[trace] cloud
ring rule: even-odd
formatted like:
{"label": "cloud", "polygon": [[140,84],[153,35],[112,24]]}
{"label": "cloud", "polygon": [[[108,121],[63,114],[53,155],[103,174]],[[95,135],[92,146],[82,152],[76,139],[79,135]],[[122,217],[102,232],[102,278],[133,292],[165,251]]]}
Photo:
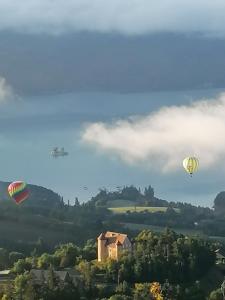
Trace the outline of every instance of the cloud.
{"label": "cloud", "polygon": [[12,87],[6,82],[5,78],[1,77],[0,78],[0,104],[3,103],[7,102],[13,99],[14,97],[14,95]]}
{"label": "cloud", "polygon": [[94,123],[87,126],[82,134],[82,141],[87,144],[92,146],[101,151],[118,156],[126,163],[143,166],[149,168],[154,168],[163,172],[175,170],[181,167],[183,159],[187,156],[195,156],[199,158],[202,169],[206,169],[214,166],[219,163],[225,165],[225,92],[216,99],[201,100],[187,106],[176,106],[164,107],[157,111],[145,116],[138,116],[132,117],[126,120],[119,120],[111,124],[101,123]]}
{"label": "cloud", "polygon": [[0,0],[0,29],[5,30],[24,31],[34,33],[38,33],[43,32],[56,34],[64,32],[86,30],[90,31],[109,32],[114,31],[126,34],[139,34],[164,31],[169,32],[200,32],[208,34],[224,35],[225,31],[224,13],[225,7],[225,2],[222,0],[206,1],[200,0],[196,1],[192,0],[188,1],[170,0],[122,0],[112,0],[108,1],[102,0],[69,0],[65,1],[61,0],[24,0],[20,1],[10,0]]}

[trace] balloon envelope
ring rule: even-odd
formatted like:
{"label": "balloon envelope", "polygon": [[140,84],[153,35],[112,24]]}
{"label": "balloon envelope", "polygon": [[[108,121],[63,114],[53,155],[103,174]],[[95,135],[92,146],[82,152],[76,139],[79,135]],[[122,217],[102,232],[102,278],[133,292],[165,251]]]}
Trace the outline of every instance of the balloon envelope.
{"label": "balloon envelope", "polygon": [[183,161],[183,166],[186,171],[191,175],[196,171],[197,171],[197,170],[199,166],[199,162],[197,158],[195,157],[186,157]]}
{"label": "balloon envelope", "polygon": [[29,194],[26,183],[22,181],[14,181],[16,182],[12,182],[8,187],[8,192],[11,198],[12,197],[14,199],[17,204],[19,204],[28,198]]}

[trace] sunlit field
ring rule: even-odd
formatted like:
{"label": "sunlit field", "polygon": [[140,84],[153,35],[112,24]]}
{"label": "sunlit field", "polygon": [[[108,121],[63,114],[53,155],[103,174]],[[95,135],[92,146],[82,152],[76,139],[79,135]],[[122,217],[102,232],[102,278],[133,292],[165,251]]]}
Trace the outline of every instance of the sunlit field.
{"label": "sunlit field", "polygon": [[[153,213],[156,212],[165,212],[167,209],[167,207],[146,207],[132,206],[130,207],[114,207],[108,208],[110,210],[114,213],[118,214],[130,212],[143,212],[145,211]],[[179,209],[173,209],[177,212],[179,212]]]}

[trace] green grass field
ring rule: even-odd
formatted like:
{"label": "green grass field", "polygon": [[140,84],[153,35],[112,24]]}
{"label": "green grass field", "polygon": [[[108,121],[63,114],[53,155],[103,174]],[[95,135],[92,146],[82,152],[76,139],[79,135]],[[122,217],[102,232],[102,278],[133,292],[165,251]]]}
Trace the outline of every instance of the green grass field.
{"label": "green grass field", "polygon": [[[155,232],[159,232],[160,233],[165,231],[165,227],[158,226],[152,225],[143,224],[127,223],[123,223],[121,224],[125,226],[124,227],[129,229],[132,230],[137,230],[139,231],[147,229],[151,230]],[[207,237],[199,230],[186,229],[180,228],[182,229],[176,228],[170,228],[174,231],[181,234],[186,235],[191,235],[195,236],[197,235],[203,237]]]}
{"label": "green grass field", "polygon": [[[134,212],[138,212],[147,211],[152,213],[157,212],[165,212],[167,209],[167,207],[144,207],[136,206],[138,207],[131,206],[128,206],[124,207],[113,207],[107,208],[114,213],[119,214],[126,213],[127,211]],[[174,209],[175,211],[179,213],[179,209]]]}
{"label": "green grass field", "polygon": [[134,202],[132,201],[120,199],[115,200],[107,201],[107,207],[113,208],[116,207],[134,207]]}
{"label": "green grass field", "polygon": [[44,228],[40,226],[37,225],[25,224],[19,222],[15,222],[3,220],[1,220],[0,223],[0,236],[5,238],[3,239],[7,240],[11,240],[16,241],[16,242],[21,241],[29,243],[31,242],[35,242],[41,237],[46,242],[50,245],[53,246],[60,243],[63,243],[76,240],[75,239],[75,235],[71,233],[63,231],[60,231],[53,228]]}

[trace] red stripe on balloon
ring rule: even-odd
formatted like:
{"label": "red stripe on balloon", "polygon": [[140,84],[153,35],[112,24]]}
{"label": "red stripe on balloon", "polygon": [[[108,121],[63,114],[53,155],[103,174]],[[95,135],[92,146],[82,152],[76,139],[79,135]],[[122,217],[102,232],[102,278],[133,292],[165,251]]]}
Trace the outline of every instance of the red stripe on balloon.
{"label": "red stripe on balloon", "polygon": [[16,203],[19,204],[25,200],[27,199],[29,194],[27,190],[25,190],[23,191],[17,195],[14,196],[13,198],[14,198]]}

